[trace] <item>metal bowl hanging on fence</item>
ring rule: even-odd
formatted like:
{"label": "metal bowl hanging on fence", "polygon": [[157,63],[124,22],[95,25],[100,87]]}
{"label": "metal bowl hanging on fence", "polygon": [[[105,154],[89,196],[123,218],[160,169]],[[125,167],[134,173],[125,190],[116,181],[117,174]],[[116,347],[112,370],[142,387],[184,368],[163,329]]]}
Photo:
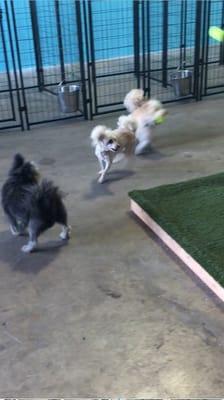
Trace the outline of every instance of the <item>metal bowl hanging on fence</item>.
{"label": "metal bowl hanging on fence", "polygon": [[181,69],[170,74],[170,82],[173,87],[174,91],[176,97],[183,97],[191,95],[192,91],[192,71],[185,69],[181,70]]}
{"label": "metal bowl hanging on fence", "polygon": [[79,110],[79,98],[80,86],[75,84],[64,84],[62,81],[58,86],[58,100],[60,111],[64,113],[71,113],[75,112]]}

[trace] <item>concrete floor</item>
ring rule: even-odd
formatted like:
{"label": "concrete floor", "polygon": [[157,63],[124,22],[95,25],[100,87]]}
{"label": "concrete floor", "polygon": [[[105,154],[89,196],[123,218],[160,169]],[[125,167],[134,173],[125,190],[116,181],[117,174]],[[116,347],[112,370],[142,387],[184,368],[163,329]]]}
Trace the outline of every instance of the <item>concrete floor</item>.
{"label": "concrete floor", "polygon": [[91,127],[98,123],[115,125],[116,114],[86,122],[68,122],[34,128],[29,133],[13,132],[2,134],[0,138],[0,177],[3,182],[14,153],[20,151],[39,163],[44,174],[57,182],[65,192],[73,233],[69,246],[61,247],[57,240],[58,228],[54,228],[41,237],[39,252],[26,256],[19,251],[25,239],[11,237],[1,210],[0,228],[0,397],[114,397],[118,396],[147,398],[170,397],[220,397],[224,395],[224,330],[223,307],[209,291],[204,288],[164,246],[128,212],[129,204],[127,192],[134,188],[145,188],[211,174],[224,170],[223,96],[196,103],[169,105],[170,114],[165,124],[157,128],[154,135],[154,151],[147,156],[136,158],[130,170],[125,170],[120,163],[114,167],[107,182],[102,185],[96,184],[97,163],[89,144],[89,134]]}

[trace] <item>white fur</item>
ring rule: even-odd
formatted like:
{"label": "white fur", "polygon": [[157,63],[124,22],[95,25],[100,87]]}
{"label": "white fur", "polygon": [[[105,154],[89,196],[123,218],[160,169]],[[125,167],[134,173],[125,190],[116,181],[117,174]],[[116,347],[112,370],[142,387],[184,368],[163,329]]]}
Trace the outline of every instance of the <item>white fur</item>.
{"label": "white fur", "polygon": [[29,253],[33,251],[36,247],[37,245],[37,241],[30,241],[26,244],[28,245],[24,245],[21,250],[25,253]]}
{"label": "white fur", "polygon": [[[29,240],[27,244],[23,246],[21,250],[25,253],[30,253],[36,248],[38,243],[37,240]],[[70,226],[62,226],[62,230],[59,236],[61,240],[68,240],[70,238],[71,228]]]}
{"label": "white fur", "polygon": [[18,231],[14,226],[10,224],[10,230],[13,236],[19,236],[19,232]]}
{"label": "white fur", "polygon": [[117,123],[119,128],[123,129],[127,129],[135,133],[137,126],[136,121],[132,118],[131,114],[127,115],[129,116],[123,115],[118,118],[118,123]]}
{"label": "white fur", "polygon": [[155,126],[157,118],[165,115],[166,111],[163,107],[161,103],[156,99],[144,100],[144,93],[142,89],[133,89],[126,95],[124,101],[124,105],[129,113],[128,117],[123,115],[119,117],[117,125],[121,129],[129,129],[135,134],[137,141],[135,152],[136,155],[143,153],[150,144],[151,143],[152,129]]}
{"label": "white fur", "polygon": [[61,240],[68,240],[70,238],[71,228],[70,226],[62,226],[62,230],[59,236]]}
{"label": "white fur", "polygon": [[101,135],[104,135],[107,129],[107,127],[102,125],[99,125],[95,127],[92,131],[90,137],[91,138],[93,147],[95,147],[98,143]]}
{"label": "white fur", "polygon": [[98,182],[103,184],[105,176],[111,167],[112,163],[119,162],[124,158],[129,156],[133,152],[135,141],[135,137],[134,132],[127,128],[121,128],[114,130],[112,130],[102,125],[97,125],[92,131],[90,136],[92,143],[92,145],[95,149],[95,154],[100,164],[100,168]]}
{"label": "white fur", "polygon": [[124,101],[124,105],[127,110],[131,113],[136,109],[142,105],[144,101],[144,91],[141,89],[133,89],[125,96]]}

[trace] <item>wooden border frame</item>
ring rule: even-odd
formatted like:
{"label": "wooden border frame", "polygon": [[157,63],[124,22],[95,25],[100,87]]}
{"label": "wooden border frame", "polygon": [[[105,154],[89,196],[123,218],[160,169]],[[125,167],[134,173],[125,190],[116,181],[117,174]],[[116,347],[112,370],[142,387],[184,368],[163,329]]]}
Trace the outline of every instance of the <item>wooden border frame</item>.
{"label": "wooden border frame", "polygon": [[189,268],[197,275],[204,284],[208,286],[211,291],[214,292],[224,303],[224,289],[204,268],[183,249],[172,237],[163,230],[163,228],[154,221],[135,201],[131,199],[130,204],[131,211],[141,220],[162,240],[185,264]]}

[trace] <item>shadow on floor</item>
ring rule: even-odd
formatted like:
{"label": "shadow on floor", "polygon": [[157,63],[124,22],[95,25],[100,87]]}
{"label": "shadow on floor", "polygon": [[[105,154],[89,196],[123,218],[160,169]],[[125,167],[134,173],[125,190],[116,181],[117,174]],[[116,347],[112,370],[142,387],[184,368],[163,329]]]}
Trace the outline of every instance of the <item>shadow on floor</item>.
{"label": "shadow on floor", "polygon": [[51,264],[58,255],[62,248],[68,243],[59,239],[53,241],[41,242],[36,250],[30,254],[26,254],[21,251],[21,247],[26,243],[27,239],[28,238],[24,236],[16,237],[11,236],[10,232],[6,231],[0,233],[0,261],[9,265],[13,271],[20,271],[26,273],[38,274],[41,270],[47,268],[48,265]]}
{"label": "shadow on floor", "polygon": [[134,175],[134,171],[122,170],[119,170],[115,171],[110,171],[107,175],[103,184],[98,183],[96,178],[91,183],[90,191],[82,197],[86,200],[90,200],[103,196],[113,196],[114,194],[112,190],[111,192],[110,185],[110,184],[116,181],[119,181],[126,178],[130,177]]}

